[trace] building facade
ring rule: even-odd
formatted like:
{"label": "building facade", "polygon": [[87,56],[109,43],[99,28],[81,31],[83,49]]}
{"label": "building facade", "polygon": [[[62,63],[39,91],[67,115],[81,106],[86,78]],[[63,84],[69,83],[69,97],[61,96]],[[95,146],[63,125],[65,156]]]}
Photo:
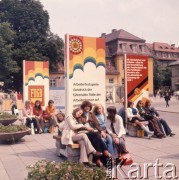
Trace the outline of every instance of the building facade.
{"label": "building facade", "polygon": [[[170,45],[167,43],[155,42],[151,44],[147,44],[147,45],[153,56],[154,61],[157,61],[158,68],[160,69],[157,76],[155,77],[159,77],[160,85],[160,87],[158,88],[165,89],[169,89],[167,88],[173,89],[175,81],[174,78],[173,77],[176,72],[174,69],[175,68],[171,68],[170,64],[176,62],[178,59],[179,61],[179,48],[175,47],[175,45],[174,44]],[[174,82],[171,81],[173,81],[174,79]],[[174,70],[175,72],[173,72]]]}
{"label": "building facade", "polygon": [[172,78],[171,76],[172,80],[172,90],[177,91],[179,91],[179,60],[178,60],[174,62],[169,65],[171,67],[172,71]]}
{"label": "building facade", "polygon": [[149,93],[153,94],[153,59],[152,54],[150,50],[147,46],[145,40],[138,37],[122,29],[120,30],[113,29],[111,33],[107,34],[102,32],[101,37],[102,37],[106,39],[106,93],[111,94],[113,95],[113,99],[110,101],[119,102],[124,96],[124,54],[133,55],[143,55],[148,56],[148,74],[149,80],[148,78],[149,86]]}
{"label": "building facade", "polygon": [[152,51],[153,58],[158,61],[161,68],[165,69],[169,64],[178,60],[179,60],[179,48],[176,48],[174,44],[173,45],[169,45],[168,43],[155,42],[151,44],[147,43],[148,48]]}

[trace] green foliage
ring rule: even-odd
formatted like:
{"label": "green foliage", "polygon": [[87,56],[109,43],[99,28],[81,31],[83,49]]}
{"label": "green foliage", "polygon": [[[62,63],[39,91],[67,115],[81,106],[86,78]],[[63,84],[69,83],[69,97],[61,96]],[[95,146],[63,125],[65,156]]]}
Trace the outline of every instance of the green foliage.
{"label": "green foliage", "polygon": [[154,89],[158,89],[165,86],[169,86],[170,88],[171,84],[171,68],[168,66],[167,66],[163,68],[157,60],[154,60]]}
{"label": "green foliage", "polygon": [[29,171],[28,174],[28,180],[47,180],[45,179],[52,180],[64,180],[68,179],[73,180],[106,180],[106,173],[102,169],[95,167],[94,168],[86,167],[83,165],[78,164],[73,162],[67,161],[59,163],[52,162],[44,160],[40,160],[42,161],[38,161],[35,165],[32,165],[28,166]]}
{"label": "green foliage", "polygon": [[2,23],[0,23],[0,73],[0,80],[2,80],[6,79],[7,76],[10,76],[11,73],[15,73],[19,71],[19,69],[16,62],[12,58],[13,50],[13,42],[15,34],[10,28],[10,24],[6,22]]}
{"label": "green foliage", "polygon": [[28,129],[25,125],[10,125],[6,126],[0,125],[0,133],[10,133],[15,132],[24,131]]}
{"label": "green foliage", "polygon": [[0,120],[14,119],[18,118],[17,117],[16,115],[12,115],[9,113],[5,112],[1,112],[0,115]]}
{"label": "green foliage", "polygon": [[49,37],[47,39],[46,43],[44,47],[44,51],[43,54],[48,57],[50,57],[50,68],[52,71],[56,71],[56,73],[58,69],[57,68],[57,63],[61,62],[63,63],[64,56],[63,51],[64,46],[63,43],[62,39],[58,37],[60,36],[56,35],[55,35],[51,33],[50,33]]}
{"label": "green foliage", "polygon": [[[49,60],[51,68],[56,67],[56,63],[63,61],[63,43],[62,39],[50,32],[49,23],[49,15],[47,11],[43,9],[43,6],[40,1],[36,0],[0,0],[0,23],[8,22],[13,33],[13,37],[11,39],[11,47],[7,48],[5,53],[8,57],[12,63],[11,66],[15,68],[16,62],[21,71],[17,74],[17,69],[11,69],[12,74],[14,77],[14,82],[17,87],[21,86],[22,78],[22,60],[37,60],[41,61],[45,60]],[[4,69],[4,73],[6,74],[7,69]],[[1,43],[1,36],[0,38],[0,45]]]}

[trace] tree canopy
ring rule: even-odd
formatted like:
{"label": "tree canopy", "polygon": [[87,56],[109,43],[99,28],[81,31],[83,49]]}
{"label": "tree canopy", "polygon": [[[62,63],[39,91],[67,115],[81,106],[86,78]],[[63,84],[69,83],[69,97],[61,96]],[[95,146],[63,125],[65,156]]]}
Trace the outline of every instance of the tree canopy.
{"label": "tree canopy", "polygon": [[10,28],[10,24],[8,23],[0,23],[0,73],[0,81],[2,81],[12,74],[12,73],[16,73],[20,70],[19,69],[16,62],[12,59],[12,55],[13,51],[12,52],[13,44],[13,39],[15,34],[14,33]]}
{"label": "tree canopy", "polygon": [[63,41],[58,35],[54,35],[50,30],[49,23],[49,15],[47,11],[43,9],[43,5],[37,0],[0,0],[0,24],[8,22],[13,35],[11,43],[10,50],[8,54],[13,62],[16,62],[20,70],[17,74],[17,69],[12,72],[14,79],[17,83],[15,84],[22,84],[22,60],[37,60],[41,61],[45,60],[49,60],[51,69],[56,66],[56,63],[63,61]]}

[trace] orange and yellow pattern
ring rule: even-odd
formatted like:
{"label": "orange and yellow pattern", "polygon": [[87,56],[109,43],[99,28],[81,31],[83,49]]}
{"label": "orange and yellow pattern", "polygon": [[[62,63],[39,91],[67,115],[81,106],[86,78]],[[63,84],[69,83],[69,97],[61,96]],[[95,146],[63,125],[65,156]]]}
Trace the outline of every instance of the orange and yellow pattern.
{"label": "orange and yellow pattern", "polygon": [[27,86],[28,85],[30,80],[35,81],[35,79],[37,76],[41,76],[43,79],[48,78],[49,78],[49,63],[48,61],[44,62],[34,61],[25,61],[25,86]]}
{"label": "orange and yellow pattern", "polygon": [[73,74],[76,69],[81,69],[83,72],[83,69],[86,63],[90,62],[96,65],[96,68],[98,68],[98,66],[102,66],[105,67],[105,46],[104,39],[102,38],[85,37],[81,36],[76,36],[70,35],[69,38],[69,77],[70,79],[73,78]]}

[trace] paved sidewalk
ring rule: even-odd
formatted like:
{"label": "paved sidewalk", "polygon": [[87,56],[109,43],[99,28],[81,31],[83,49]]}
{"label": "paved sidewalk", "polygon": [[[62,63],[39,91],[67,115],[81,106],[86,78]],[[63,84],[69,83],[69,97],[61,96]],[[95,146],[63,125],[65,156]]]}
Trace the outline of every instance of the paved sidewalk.
{"label": "paved sidewalk", "polygon": [[166,108],[166,103],[164,99],[165,98],[161,98],[157,96],[156,98],[151,98],[151,99],[153,103],[151,104],[155,106],[153,107],[156,107],[157,110],[165,112],[170,112],[179,113],[179,102],[178,98],[173,96],[169,102],[169,105],[171,106],[167,107]]}
{"label": "paved sidewalk", "polygon": [[[64,158],[60,158],[55,155],[55,149],[56,151],[55,142],[52,137],[52,134],[42,134],[40,135],[27,135],[18,143],[10,145],[0,144],[0,180],[24,180],[27,176],[27,171],[26,166],[33,164],[37,161],[43,159],[59,162],[64,160]],[[159,159],[159,163],[163,163],[164,167],[160,167],[160,173],[167,169],[165,166],[168,163],[173,163],[176,167],[176,172],[178,177],[179,175],[179,133],[178,133],[173,137],[168,137],[161,140],[154,138],[150,140],[144,138],[126,137],[127,148],[132,156],[134,160],[134,162],[141,166],[141,172],[143,176],[144,170],[144,163],[155,163],[157,158]],[[170,102],[170,107],[168,108],[165,107],[165,102],[163,99],[157,98],[156,99],[152,98],[153,104],[158,110],[168,112],[160,112],[165,116],[169,117],[172,116],[179,119],[179,115],[175,113],[168,113],[171,112],[179,112],[179,100],[172,98]],[[155,180],[155,172],[153,168],[149,168],[149,179]],[[175,123],[171,127],[174,132],[179,132],[179,128]],[[122,167],[126,173],[131,169],[130,166]],[[125,178],[120,178],[121,180]]]}

